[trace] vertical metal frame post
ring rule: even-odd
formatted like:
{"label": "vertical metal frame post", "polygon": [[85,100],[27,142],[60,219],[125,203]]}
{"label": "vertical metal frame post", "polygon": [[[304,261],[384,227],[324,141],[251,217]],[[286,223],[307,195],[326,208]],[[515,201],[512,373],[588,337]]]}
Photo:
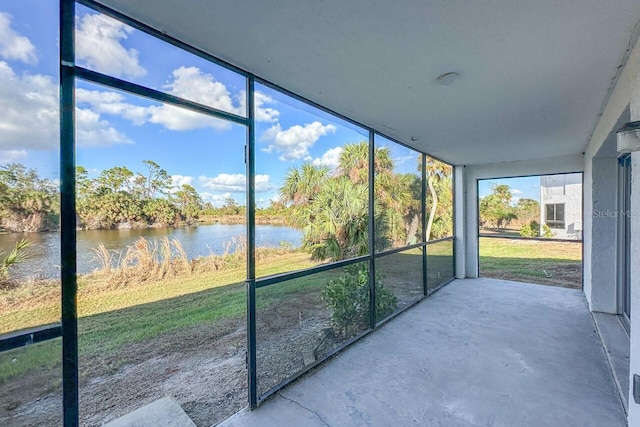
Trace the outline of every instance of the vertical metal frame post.
{"label": "vertical metal frame post", "polygon": [[375,284],[376,280],[375,257],[375,205],[374,201],[375,195],[375,134],[373,130],[369,128],[369,169],[368,178],[369,182],[368,195],[368,201],[369,219],[368,223],[369,243],[369,276],[370,298],[369,304],[370,324],[370,328],[374,329],[377,323],[376,308],[376,295]]}
{"label": "vertical metal frame post", "polygon": [[61,181],[60,189],[61,275],[62,370],[63,376],[63,417],[64,427],[79,426],[78,357],[77,313],[76,246],[76,233],[75,166],[75,118],[74,114],[75,102],[75,63],[74,38],[75,0],[60,0],[59,20],[60,42],[60,176]]}
{"label": "vertical metal frame post", "polygon": [[[476,278],[482,277],[480,275],[480,232],[479,234],[480,226],[480,215],[479,191],[479,179],[476,179],[475,182],[475,202],[475,206],[476,226],[474,231],[475,235],[477,248],[476,255]],[[455,239],[455,232],[454,237]]]}
{"label": "vertical metal frame post", "polygon": [[426,166],[427,156],[423,153],[421,153],[422,158],[421,167],[421,193],[422,201],[421,205],[422,215],[422,240],[424,245],[423,248],[423,295],[428,296],[427,269],[427,253],[428,249],[426,231],[427,222],[426,215],[427,210],[426,207],[426,179],[427,181],[426,172]]}
{"label": "vertical metal frame post", "polygon": [[255,87],[255,79],[251,74],[247,80],[247,115],[249,122],[247,129],[247,143],[245,148],[246,164],[246,219],[247,241],[247,347],[248,392],[249,405],[253,410],[257,405],[257,382],[256,351],[256,293],[255,236],[255,111],[255,99],[254,95]]}
{"label": "vertical metal frame post", "polygon": [[452,279],[455,279],[457,274],[456,271],[456,239],[455,237],[456,223],[456,175],[457,175],[455,166],[451,165],[452,171],[451,191],[452,205],[452,234],[453,238],[452,245],[452,261],[453,265],[452,270]]}

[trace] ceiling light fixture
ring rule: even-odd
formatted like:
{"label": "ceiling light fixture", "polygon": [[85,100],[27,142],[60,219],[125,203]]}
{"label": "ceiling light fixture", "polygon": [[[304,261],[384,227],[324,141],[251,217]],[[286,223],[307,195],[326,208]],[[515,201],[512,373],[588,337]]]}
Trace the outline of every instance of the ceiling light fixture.
{"label": "ceiling light fixture", "polygon": [[439,75],[436,80],[439,86],[443,87],[447,87],[452,85],[458,80],[460,76],[459,73],[455,72],[451,72],[443,74]]}
{"label": "ceiling light fixture", "polygon": [[620,153],[630,153],[636,151],[640,151],[640,121],[636,121],[627,123],[621,128],[617,132],[617,151]]}

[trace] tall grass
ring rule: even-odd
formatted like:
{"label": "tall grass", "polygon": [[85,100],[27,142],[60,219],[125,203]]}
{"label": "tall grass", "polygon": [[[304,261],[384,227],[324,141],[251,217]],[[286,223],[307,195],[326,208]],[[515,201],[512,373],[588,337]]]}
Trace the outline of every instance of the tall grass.
{"label": "tall grass", "polygon": [[[115,250],[109,250],[101,243],[93,250],[95,254],[94,260],[98,262],[99,268],[93,273],[106,280],[107,284],[114,287],[133,285],[172,277],[187,276],[197,273],[220,271],[238,268],[244,266],[247,256],[247,247],[246,238],[242,235],[232,237],[229,241],[225,242],[222,254],[212,254],[190,260],[183,246],[179,240],[166,237],[159,240],[149,240],[141,237],[132,244],[127,247],[123,257],[122,252]],[[261,247],[256,249],[256,259],[264,259],[274,255],[281,255],[296,251],[288,247]]]}
{"label": "tall grass", "polygon": [[222,254],[214,254],[212,253],[208,256],[195,258],[192,262],[192,267],[195,272],[201,272],[225,270],[242,266],[246,262],[247,249],[246,238],[242,235],[234,236],[228,241],[224,243]]}
{"label": "tall grass", "polygon": [[128,246],[124,256],[118,251],[109,250],[101,243],[94,249],[95,259],[99,262],[100,267],[95,274],[105,277],[111,286],[123,286],[139,284],[149,281],[184,275],[190,275],[194,270],[180,241],[166,237],[159,240],[148,240],[142,237]]}

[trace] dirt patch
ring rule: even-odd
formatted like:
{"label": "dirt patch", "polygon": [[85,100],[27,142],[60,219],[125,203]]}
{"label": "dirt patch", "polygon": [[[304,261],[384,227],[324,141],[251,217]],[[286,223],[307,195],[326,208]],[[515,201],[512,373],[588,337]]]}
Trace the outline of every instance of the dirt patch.
{"label": "dirt patch", "polygon": [[[99,426],[167,395],[173,396],[198,426],[209,426],[220,422],[247,405],[247,373],[245,365],[246,331],[245,318],[223,320],[183,329],[158,336],[151,340],[125,346],[116,353],[101,356],[94,355],[81,358],[80,413],[81,424],[88,426]],[[263,392],[304,368],[306,364],[320,358],[344,339],[330,338],[330,342],[326,342],[327,330],[331,330],[329,313],[317,294],[312,293],[295,298],[295,304],[282,304],[264,308],[258,323],[258,356],[259,390]],[[12,379],[9,384],[0,386],[0,425],[23,426],[43,425],[52,426],[61,425],[61,410],[60,369],[56,369]],[[43,385],[55,382],[59,382],[54,389],[44,390]]]}
{"label": "dirt patch", "polygon": [[565,264],[563,265],[557,265],[549,266],[541,270],[542,274],[534,276],[519,274],[511,271],[501,270],[487,272],[483,271],[481,275],[483,277],[531,283],[570,288],[575,289],[582,289],[582,264]]}
{"label": "dirt patch", "polygon": [[[246,321],[243,317],[213,321],[165,333],[147,341],[126,345],[116,351],[80,356],[80,417],[82,425],[99,426],[167,395],[174,397],[198,426],[209,426],[220,422],[247,405],[247,373],[245,365],[246,333]],[[324,286],[313,286],[257,308],[257,354],[258,390],[261,395],[283,381],[319,360],[350,337],[337,336],[331,325],[331,314],[319,295]],[[0,425],[22,426],[43,425],[52,426],[61,425],[61,368],[56,368],[14,378],[0,387]],[[399,278],[385,280],[386,284],[398,297],[400,308],[421,297],[421,274],[411,273]]]}
{"label": "dirt patch", "polygon": [[[80,417],[82,425],[93,426],[101,425],[167,395],[173,395],[198,425],[210,425],[219,422],[246,405],[246,375],[244,350],[246,339],[244,319],[228,319],[222,321],[181,330],[171,334],[166,334],[145,342],[127,346],[116,353],[103,358],[96,356],[81,358],[80,373]],[[11,406],[0,409],[0,424],[16,426],[51,425],[61,425],[61,400],[59,388],[48,392],[42,389],[42,385],[48,381],[40,375],[32,376],[27,375],[10,381],[11,387],[1,386],[0,400],[11,399]],[[59,368],[46,373],[59,379],[61,375]]]}

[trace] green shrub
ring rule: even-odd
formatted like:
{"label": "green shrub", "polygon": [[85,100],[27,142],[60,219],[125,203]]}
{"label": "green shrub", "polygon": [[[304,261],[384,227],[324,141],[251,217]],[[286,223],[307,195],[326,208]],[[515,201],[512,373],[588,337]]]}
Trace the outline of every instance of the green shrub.
{"label": "green shrub", "polygon": [[521,236],[526,237],[538,237],[540,234],[540,230],[539,224],[537,221],[533,220],[528,224],[525,224],[520,228],[519,233]]}
{"label": "green shrub", "polygon": [[525,224],[520,228],[519,232],[520,236],[527,237],[538,237],[551,238],[553,237],[553,233],[550,227],[546,224],[542,224],[542,233],[540,226],[538,222],[533,219],[529,224]]}
{"label": "green shrub", "polygon": [[[338,332],[346,336],[350,336],[359,331],[367,328],[369,321],[369,268],[365,266],[350,266],[345,268],[346,273],[337,279],[330,281],[322,292],[322,299],[332,311],[331,319]],[[397,307],[397,297],[383,285],[379,275],[376,275],[375,285],[376,295],[376,313],[377,319],[382,319],[395,311]]]}

